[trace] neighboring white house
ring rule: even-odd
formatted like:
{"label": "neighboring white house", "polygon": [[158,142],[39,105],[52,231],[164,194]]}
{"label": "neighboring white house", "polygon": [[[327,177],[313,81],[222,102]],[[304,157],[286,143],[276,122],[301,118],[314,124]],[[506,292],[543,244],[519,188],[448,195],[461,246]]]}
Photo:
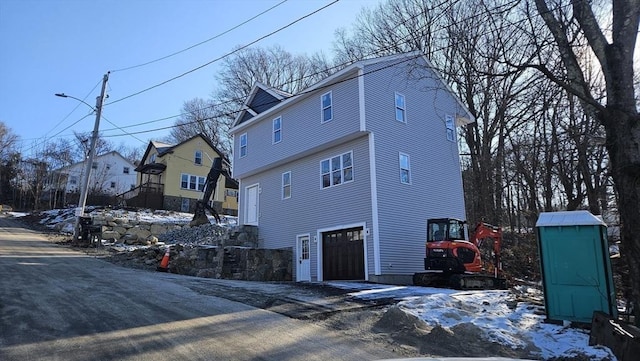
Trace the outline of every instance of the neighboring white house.
{"label": "neighboring white house", "polygon": [[[112,151],[95,157],[94,158],[88,184],[90,193],[100,193],[110,195],[115,195],[129,190],[136,186],[137,175],[135,171],[135,165],[126,159],[116,151]],[[59,179],[66,180],[63,190],[67,193],[80,192],[86,165],[86,162],[79,162],[60,169],[54,172],[65,176]]]}
{"label": "neighboring white house", "polygon": [[417,53],[410,53],[356,62],[295,96],[257,84],[249,95],[231,130],[234,140],[233,176],[240,181],[239,223],[258,227],[261,248],[291,248],[294,252],[293,265],[297,281],[350,279],[383,282],[410,283],[413,273],[422,271],[424,263],[427,219],[447,217],[466,219],[456,128],[474,122],[470,113],[439,76],[425,57]]}

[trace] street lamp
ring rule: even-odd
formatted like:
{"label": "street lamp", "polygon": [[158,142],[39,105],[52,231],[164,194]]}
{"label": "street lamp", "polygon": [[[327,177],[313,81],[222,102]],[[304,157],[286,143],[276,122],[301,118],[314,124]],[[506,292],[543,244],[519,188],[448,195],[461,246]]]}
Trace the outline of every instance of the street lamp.
{"label": "street lamp", "polygon": [[81,99],[61,93],[54,94],[59,97],[70,98],[85,104],[95,111],[96,117],[93,131],[90,146],[89,153],[83,176],[83,180],[81,184],[81,193],[76,211],[76,217],[73,236],[74,243],[78,242],[78,231],[80,220],[84,213],[88,191],[89,176],[92,168],[93,160],[95,156],[95,147],[98,136],[99,128],[99,123],[101,116],[102,107],[105,96],[106,87],[108,79],[109,73],[108,71],[103,77],[101,93],[96,99],[96,104],[95,108],[90,105]]}

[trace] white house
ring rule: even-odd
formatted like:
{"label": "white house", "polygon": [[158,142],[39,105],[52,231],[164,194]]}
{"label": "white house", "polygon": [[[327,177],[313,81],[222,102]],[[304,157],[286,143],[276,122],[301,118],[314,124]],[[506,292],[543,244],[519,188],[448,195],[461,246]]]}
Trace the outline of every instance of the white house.
{"label": "white house", "polygon": [[[88,184],[90,193],[100,193],[110,195],[115,195],[129,190],[135,186],[137,177],[135,170],[135,165],[126,159],[116,151],[112,151],[95,157],[94,158]],[[55,171],[65,176],[60,179],[67,179],[64,188],[65,193],[80,192],[86,165],[86,162],[79,162]]]}

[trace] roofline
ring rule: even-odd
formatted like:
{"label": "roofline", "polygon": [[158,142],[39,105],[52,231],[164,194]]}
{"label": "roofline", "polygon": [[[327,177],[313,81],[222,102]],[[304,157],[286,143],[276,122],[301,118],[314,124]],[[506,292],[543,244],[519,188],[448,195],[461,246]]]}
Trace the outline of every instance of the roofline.
{"label": "roofline", "polygon": [[341,70],[307,88],[298,94],[295,94],[271,108],[255,116],[240,124],[236,124],[240,115],[235,119],[232,127],[228,132],[234,134],[252,124],[261,120],[270,114],[274,113],[287,106],[302,99],[302,95],[307,95],[327,86],[327,83],[335,81],[356,70],[362,69],[366,66],[382,62],[406,58],[408,61],[412,59],[422,58],[437,78],[454,98],[463,111],[469,117],[455,116],[457,126],[467,125],[475,122],[475,118],[471,113],[467,106],[463,104],[459,97],[458,97],[450,86],[435,69],[433,65],[423,53],[419,51],[412,52],[395,54],[376,58],[365,59],[355,62]]}

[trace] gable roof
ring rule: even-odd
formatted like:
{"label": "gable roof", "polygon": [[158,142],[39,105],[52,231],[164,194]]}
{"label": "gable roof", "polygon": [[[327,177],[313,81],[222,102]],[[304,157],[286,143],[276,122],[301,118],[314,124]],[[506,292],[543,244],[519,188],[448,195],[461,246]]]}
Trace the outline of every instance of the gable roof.
{"label": "gable roof", "polygon": [[[240,113],[232,125],[230,132],[235,133],[240,128],[257,121],[264,115],[274,112],[279,109],[302,99],[301,95],[305,95],[327,87],[336,83],[354,72],[361,70],[366,66],[385,62],[396,61],[392,66],[407,62],[413,60],[421,59],[426,63],[427,67],[431,69],[436,78],[455,99],[458,104],[469,118],[467,119],[456,118],[458,125],[474,123],[475,119],[466,106],[462,103],[453,90],[435,70],[432,64],[425,55],[418,51],[402,53],[357,61],[297,94],[292,95],[282,100],[262,113],[249,117],[241,118],[245,114],[244,109]],[[247,101],[251,100],[248,97]]]}
{"label": "gable roof", "polygon": [[242,106],[241,110],[234,120],[233,125],[240,124],[265,111],[275,106],[284,100],[292,96],[293,95],[275,88],[269,87],[262,83],[256,82]]}
{"label": "gable roof", "polygon": [[[94,158],[94,162],[106,157],[106,156],[111,155],[117,156],[135,168],[135,166],[133,163],[116,151],[111,151],[109,152],[98,155],[97,154]],[[86,161],[81,161],[60,168],[55,171],[64,171],[73,167],[79,164],[82,164]]]}
{"label": "gable roof", "polygon": [[183,141],[177,144],[170,144],[158,141],[150,141],[144,154],[139,165],[143,165],[153,146],[158,152],[158,157],[163,157],[164,155],[172,153],[174,149],[196,138],[200,138],[206,142],[223,160],[229,162],[228,158],[213,144],[209,138],[205,136],[201,133],[199,133],[186,140]]}

